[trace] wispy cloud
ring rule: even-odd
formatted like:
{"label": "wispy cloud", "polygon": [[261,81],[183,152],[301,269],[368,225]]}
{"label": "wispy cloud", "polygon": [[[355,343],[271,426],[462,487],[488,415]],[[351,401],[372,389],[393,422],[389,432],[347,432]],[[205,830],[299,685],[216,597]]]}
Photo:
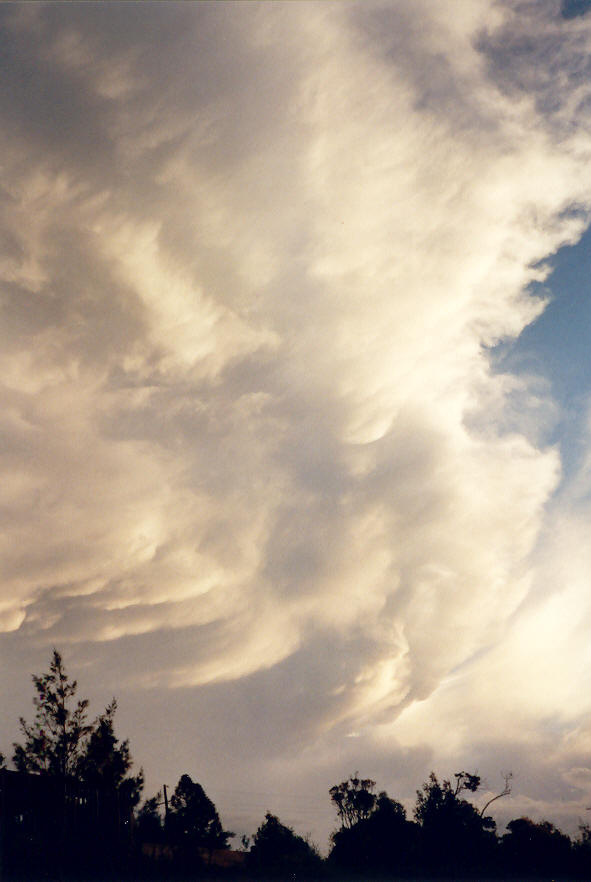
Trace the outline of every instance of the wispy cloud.
{"label": "wispy cloud", "polygon": [[[0,206],[2,469],[2,627],[34,646],[85,644],[95,658],[132,644],[135,652],[120,659],[124,687],[199,687],[275,671],[266,703],[289,694],[306,733],[389,720],[417,700],[425,700],[482,647],[501,646],[482,658],[468,686],[452,687],[455,703],[487,703],[480,691],[496,670],[508,685],[507,657],[523,671],[551,609],[505,633],[517,610],[538,582],[532,556],[560,470],[557,451],[544,448],[528,414],[512,408],[516,380],[491,369],[490,346],[520,332],[543,307],[525,289],[546,274],[539,262],[583,232],[591,191],[587,61],[590,35],[586,18],[563,19],[550,3],[457,4],[451,17],[440,4],[334,4],[22,5],[3,8],[2,186]],[[540,720],[537,688],[518,679],[519,694],[505,692],[503,701]],[[414,714],[437,712],[439,698],[401,717],[399,737],[416,744]],[[536,389],[521,382],[521,400],[536,405]],[[558,682],[551,706],[562,707]]]}

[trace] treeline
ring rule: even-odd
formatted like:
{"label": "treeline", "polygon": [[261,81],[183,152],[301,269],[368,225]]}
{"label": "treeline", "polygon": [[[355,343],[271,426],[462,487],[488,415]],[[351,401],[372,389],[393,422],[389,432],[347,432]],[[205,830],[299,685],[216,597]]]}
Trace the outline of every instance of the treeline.
{"label": "treeline", "polygon": [[129,745],[114,734],[115,700],[92,722],[88,721],[88,702],[76,700],[77,683],[68,678],[60,653],[54,651],[48,673],[33,677],[35,717],[32,723],[20,719],[22,741],[13,745],[12,770],[0,754],[0,879],[26,880],[171,879],[224,878],[300,880],[358,878],[408,878],[591,879],[591,828],[583,824],[575,841],[546,821],[536,823],[525,816],[512,820],[500,836],[488,808],[511,791],[511,774],[505,776],[503,789],[479,807],[480,776],[463,771],[440,781],[434,773],[418,790],[411,819],[402,804],[383,791],[376,793],[376,782],[355,774],[328,791],[339,825],[331,837],[329,857],[322,859],[316,846],[268,812],[252,839],[242,837],[241,847],[230,849],[233,833],[224,829],[217,811],[199,783],[184,773],[170,796],[165,789],[142,803],[144,780],[142,769],[135,775]]}
{"label": "treeline", "polygon": [[433,772],[417,793],[412,820],[408,819],[404,807],[385,792],[374,795],[375,782],[355,775],[330,790],[342,825],[332,836],[332,847],[327,863],[347,875],[372,875],[378,877],[431,877],[484,879],[491,878],[529,879],[591,878],[591,829],[586,826],[580,828],[580,837],[574,842],[547,821],[536,823],[525,816],[508,822],[506,834],[498,836],[495,821],[485,810],[497,799],[509,795],[511,775],[505,775],[505,787],[479,809],[467,796],[477,793],[481,785],[480,776],[461,771],[455,774],[453,783],[447,779],[440,781]]}

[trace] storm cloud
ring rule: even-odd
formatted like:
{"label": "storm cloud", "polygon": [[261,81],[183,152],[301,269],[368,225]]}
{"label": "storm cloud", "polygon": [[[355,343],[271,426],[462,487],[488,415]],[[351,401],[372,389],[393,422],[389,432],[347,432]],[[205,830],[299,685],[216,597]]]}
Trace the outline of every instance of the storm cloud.
{"label": "storm cloud", "polygon": [[[72,667],[117,693],[135,754],[156,778],[190,771],[224,791],[228,756],[262,781],[341,774],[361,765],[392,771],[403,754],[420,775],[437,756],[452,763],[478,743],[493,768],[528,738],[544,740],[543,720],[564,712],[565,696],[530,653],[545,640],[543,604],[589,611],[574,574],[561,601],[547,574],[588,520],[571,498],[550,506],[562,474],[559,451],[547,443],[555,405],[536,379],[503,373],[494,368],[494,346],[517,337],[545,306],[527,287],[547,277],[549,256],[584,233],[591,199],[589,20],[551,2],[413,3],[21,4],[1,8],[0,189],[0,505],[3,578],[0,611],[6,670],[35,670],[55,644]],[[174,720],[178,762],[189,763],[198,737],[197,768],[176,767],[161,745]],[[569,703],[570,730],[582,727],[590,706]],[[518,732],[500,725],[520,706],[529,724]],[[563,653],[552,665],[554,678],[578,662]],[[490,681],[517,687],[491,702]],[[149,707],[168,723],[146,729]],[[482,712],[486,738],[468,730]],[[10,694],[15,719],[27,706]]]}

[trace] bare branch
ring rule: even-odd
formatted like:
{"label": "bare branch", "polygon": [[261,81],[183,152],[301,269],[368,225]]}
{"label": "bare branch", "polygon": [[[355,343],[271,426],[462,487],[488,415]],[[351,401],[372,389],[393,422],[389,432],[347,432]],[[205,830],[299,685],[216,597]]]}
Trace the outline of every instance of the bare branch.
{"label": "bare branch", "polygon": [[502,773],[504,781],[504,786],[501,792],[494,796],[489,800],[485,804],[480,812],[480,817],[483,817],[486,810],[493,802],[503,797],[510,795],[512,789],[511,782],[513,775],[511,771],[507,773]]}

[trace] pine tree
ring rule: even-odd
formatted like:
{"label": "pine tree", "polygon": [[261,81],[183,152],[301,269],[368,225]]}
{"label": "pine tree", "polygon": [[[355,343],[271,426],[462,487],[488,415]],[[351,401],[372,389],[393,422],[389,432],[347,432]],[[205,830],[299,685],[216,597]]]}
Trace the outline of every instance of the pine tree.
{"label": "pine tree", "polygon": [[114,717],[118,704],[114,698],[111,703],[94,723],[79,762],[79,775],[82,782],[88,786],[104,792],[118,792],[126,807],[133,808],[138,804],[143,786],[143,770],[134,777],[128,774],[133,764],[130,752],[128,740],[120,741],[114,733]]}
{"label": "pine tree", "polygon": [[64,777],[77,775],[78,769],[85,743],[92,729],[86,722],[88,700],[78,701],[73,709],[71,705],[77,692],[77,681],[69,681],[60,653],[54,649],[48,674],[32,676],[36,694],[33,701],[36,710],[35,720],[30,724],[20,717],[20,726],[25,738],[24,744],[14,743],[13,761],[18,771],[44,773]]}

